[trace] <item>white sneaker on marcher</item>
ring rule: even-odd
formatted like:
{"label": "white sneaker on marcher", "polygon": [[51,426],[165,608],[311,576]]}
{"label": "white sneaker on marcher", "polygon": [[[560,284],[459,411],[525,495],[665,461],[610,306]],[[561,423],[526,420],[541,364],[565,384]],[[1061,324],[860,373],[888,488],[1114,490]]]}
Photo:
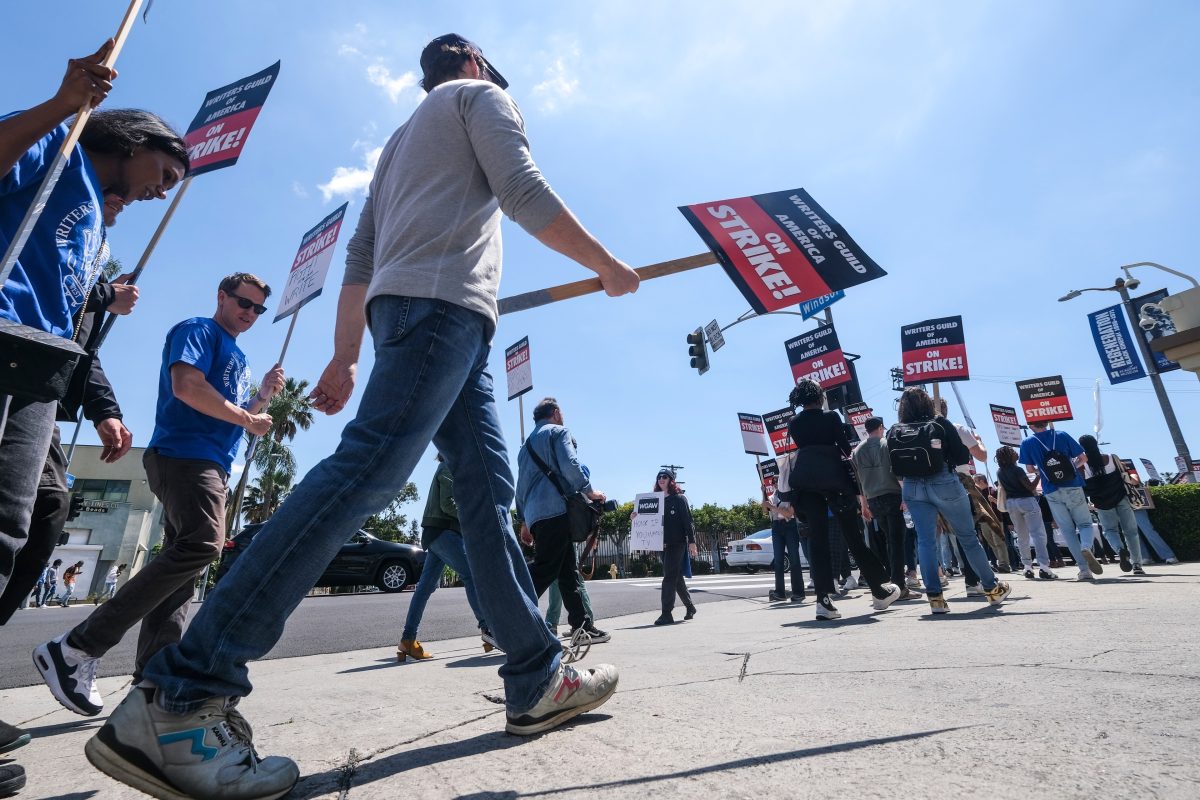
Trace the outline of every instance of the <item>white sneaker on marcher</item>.
{"label": "white sneaker on marcher", "polygon": [[821,620],[831,620],[840,619],[841,615],[832,602],[828,595],[818,597],[816,608],[816,619]]}
{"label": "white sneaker on marcher", "polygon": [[606,663],[581,672],[569,665],[560,664],[559,668],[541,699],[533,708],[519,715],[507,714],[505,731],[509,733],[519,735],[532,735],[548,731],[568,720],[605,703],[615,691],[619,678],[617,668]]}
{"label": "white sneaker on marcher", "polygon": [[892,583],[885,583],[880,587],[886,594],[882,597],[877,596],[872,593],[872,603],[875,610],[885,610],[897,600],[901,595],[901,591],[899,587]]}
{"label": "white sneaker on marcher", "polygon": [[1094,575],[1086,569],[1082,569],[1078,571],[1076,581],[1094,581],[1095,579]]}
{"label": "white sneaker on marcher", "polygon": [[985,596],[985,591],[980,584],[966,585],[966,597],[981,597]]}
{"label": "white sneaker on marcher", "polygon": [[97,673],[100,660],[67,644],[67,633],[55,639],[37,646],[33,651],[32,655],[35,666],[55,698],[67,709],[84,716],[95,716],[103,712],[103,700],[96,686]]}
{"label": "white sneaker on marcher", "polygon": [[227,798],[239,800],[273,800],[289,792],[299,778],[298,766],[290,759],[278,756],[261,759],[254,750],[250,725],[235,708],[236,698],[212,697],[193,713],[176,715],[159,709],[153,699],[155,690],[141,688],[132,690],[110,716],[103,728],[86,743],[85,754],[94,767],[116,780],[158,798]]}

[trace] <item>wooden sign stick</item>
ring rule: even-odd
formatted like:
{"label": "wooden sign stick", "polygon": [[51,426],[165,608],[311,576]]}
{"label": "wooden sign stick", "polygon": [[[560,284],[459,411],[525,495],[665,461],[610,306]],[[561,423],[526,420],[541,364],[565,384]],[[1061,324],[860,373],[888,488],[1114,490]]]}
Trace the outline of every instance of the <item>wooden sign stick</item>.
{"label": "wooden sign stick", "polygon": [[[499,299],[499,314],[504,315],[534,308],[563,300],[603,291],[603,285],[597,277]],[[717,263],[717,257],[709,251],[700,254],[645,266],[635,270],[642,281],[666,276]]]}

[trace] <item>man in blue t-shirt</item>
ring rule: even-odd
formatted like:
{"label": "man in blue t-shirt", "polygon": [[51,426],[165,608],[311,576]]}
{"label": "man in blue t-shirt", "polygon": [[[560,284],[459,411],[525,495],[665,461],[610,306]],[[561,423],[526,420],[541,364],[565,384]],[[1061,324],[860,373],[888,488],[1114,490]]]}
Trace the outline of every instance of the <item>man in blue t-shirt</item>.
{"label": "man in blue t-shirt", "polygon": [[1033,421],[1028,423],[1032,434],[1021,443],[1018,460],[1030,474],[1040,478],[1043,493],[1049,505],[1055,521],[1079,569],[1078,580],[1092,581],[1103,569],[1091,550],[1094,533],[1088,502],[1083,489],[1084,483],[1080,470],[1086,458],[1079,443],[1068,434],[1055,430],[1045,422]]}
{"label": "man in blue t-shirt", "polygon": [[245,355],[235,341],[263,315],[270,288],[260,279],[244,272],[223,278],[217,293],[217,309],[212,318],[192,318],[175,325],[167,334],[160,374],[155,429],[143,459],[150,488],[163,504],[164,537],[161,552],[85,620],[65,634],[34,649],[34,661],[55,698],[74,712],[94,717],[104,709],[95,684],[98,661],[134,624],[141,622],[133,679],[138,683],[145,663],[164,646],[180,641],[196,578],[221,552],[225,536],[226,485],[243,431],[259,436],[267,435],[273,420],[265,411],[271,397],[284,387],[284,371],[278,363],[267,373],[258,392],[250,396],[251,378]]}

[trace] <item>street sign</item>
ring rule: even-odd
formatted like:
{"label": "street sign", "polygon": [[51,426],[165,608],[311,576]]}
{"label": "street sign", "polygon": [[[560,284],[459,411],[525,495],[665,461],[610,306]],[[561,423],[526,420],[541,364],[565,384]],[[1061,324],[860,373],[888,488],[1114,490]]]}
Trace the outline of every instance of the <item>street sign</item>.
{"label": "street sign", "polygon": [[723,346],[725,342],[718,322],[714,318],[704,329],[710,345],[713,352],[717,351]]}

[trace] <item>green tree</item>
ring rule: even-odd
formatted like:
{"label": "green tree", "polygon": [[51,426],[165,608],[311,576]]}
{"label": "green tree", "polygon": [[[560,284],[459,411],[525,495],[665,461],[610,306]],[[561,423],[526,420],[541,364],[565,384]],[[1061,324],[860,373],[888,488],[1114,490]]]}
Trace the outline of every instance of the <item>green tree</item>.
{"label": "green tree", "polygon": [[370,517],[363,525],[363,529],[383,540],[406,543],[417,543],[420,537],[414,522],[414,527],[409,528],[409,519],[401,510],[406,504],[416,502],[420,499],[417,486],[410,480],[384,510]]}
{"label": "green tree", "polygon": [[255,483],[249,486],[243,506],[243,512],[247,521],[254,523],[264,522],[273,515],[292,487],[292,473],[278,469],[260,473]]}
{"label": "green tree", "polygon": [[626,577],[625,555],[629,538],[631,534],[631,517],[634,507],[633,502],[627,502],[618,506],[614,511],[606,512],[600,518],[598,537],[602,540],[612,541],[615,547],[618,573],[619,577]]}

